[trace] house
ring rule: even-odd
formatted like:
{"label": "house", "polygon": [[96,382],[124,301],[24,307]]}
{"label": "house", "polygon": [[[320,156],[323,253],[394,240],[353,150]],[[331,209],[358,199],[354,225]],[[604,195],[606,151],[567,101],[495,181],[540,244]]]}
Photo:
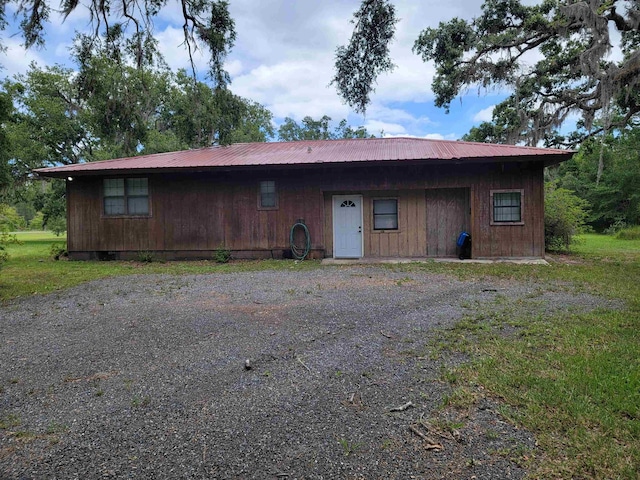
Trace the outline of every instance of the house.
{"label": "house", "polygon": [[530,147],[408,138],[379,138],[239,144],[40,169],[35,171],[41,176],[65,178],[67,187],[68,252],[72,259],[135,258],[142,250],[164,258],[210,258],[219,247],[230,250],[235,258],[282,258],[290,249],[289,237],[292,225],[299,221],[308,226],[311,258],[410,257],[451,257],[456,255],[456,239],[463,230],[471,233],[473,258],[544,258],[544,167],[570,159],[574,152]]}

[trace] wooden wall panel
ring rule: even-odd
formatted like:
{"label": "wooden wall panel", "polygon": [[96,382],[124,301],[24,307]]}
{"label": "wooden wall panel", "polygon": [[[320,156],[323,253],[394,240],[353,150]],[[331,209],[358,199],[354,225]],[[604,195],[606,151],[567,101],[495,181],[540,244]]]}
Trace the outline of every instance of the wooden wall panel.
{"label": "wooden wall panel", "polygon": [[451,257],[456,256],[456,241],[461,231],[470,231],[470,224],[469,189],[459,188],[426,189],[427,257]]}
{"label": "wooden wall panel", "polygon": [[[442,233],[454,227],[449,223],[451,205],[442,204],[435,219],[429,217],[427,203],[431,194],[439,189],[456,189],[468,192],[471,214],[467,216],[473,240],[473,257],[544,256],[543,217],[543,169],[540,163],[503,165],[495,163],[481,165],[388,167],[269,171],[149,175],[151,215],[147,218],[109,218],[102,215],[101,178],[79,177],[68,185],[69,250],[78,252],[159,250],[174,251],[211,251],[221,246],[232,250],[265,251],[270,255],[288,249],[290,227],[299,219],[304,219],[311,233],[312,248],[333,256],[332,198],[334,194],[363,194],[363,228],[365,256],[384,257],[392,256],[421,257],[434,254],[427,249],[427,231]],[[519,188],[524,188],[524,226],[491,226],[490,189]],[[398,197],[399,231],[374,232],[372,224],[372,198]],[[258,185],[264,179],[275,179],[278,192],[278,210],[258,210]],[[450,239],[438,238],[438,244],[451,244]]]}

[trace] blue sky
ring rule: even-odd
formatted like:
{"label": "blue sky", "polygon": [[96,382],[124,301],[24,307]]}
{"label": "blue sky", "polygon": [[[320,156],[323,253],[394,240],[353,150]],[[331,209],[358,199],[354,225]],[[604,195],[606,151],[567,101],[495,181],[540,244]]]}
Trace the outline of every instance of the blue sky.
{"label": "blue sky", "polygon": [[[447,114],[433,105],[433,95],[430,88],[435,66],[424,62],[410,50],[421,29],[435,26],[456,16],[469,19],[479,13],[481,2],[472,0],[426,0],[420,1],[396,0],[397,15],[400,19],[391,51],[396,68],[392,73],[381,76],[366,116],[356,114],[340,100],[334,88],[329,86],[332,75],[335,48],[347,42],[351,32],[350,20],[360,0],[230,0],[230,11],[236,23],[237,37],[236,44],[226,62],[226,67],[232,78],[231,91],[260,103],[273,112],[276,127],[288,116],[298,121],[307,115],[317,118],[328,114],[336,123],[344,117],[354,126],[363,125],[377,135],[382,129],[388,136],[410,136],[445,139],[457,139],[483,120],[490,120],[492,107],[505,97],[505,92],[471,90],[452,103],[451,112]],[[15,34],[19,21],[9,17],[10,25],[1,38],[8,51],[0,54],[0,62],[5,68],[0,74],[4,77],[25,71],[32,60],[41,66],[57,64],[70,65],[68,50],[75,31],[86,31],[89,25],[89,12],[80,7],[63,24],[54,13],[47,28],[47,42],[44,49],[23,50],[21,37]],[[173,69],[188,67],[186,51],[181,47],[182,33],[178,3],[170,3],[161,13],[155,28],[156,35],[166,60]],[[206,57],[198,57],[198,70],[203,74],[207,68]]]}

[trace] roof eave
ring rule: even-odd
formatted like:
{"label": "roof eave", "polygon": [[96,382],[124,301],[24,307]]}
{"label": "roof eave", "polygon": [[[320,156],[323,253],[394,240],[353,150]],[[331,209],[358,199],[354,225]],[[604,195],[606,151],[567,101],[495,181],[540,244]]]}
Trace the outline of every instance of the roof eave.
{"label": "roof eave", "polygon": [[347,162],[343,161],[337,162],[316,162],[289,164],[224,165],[212,166],[168,167],[144,168],[123,168],[76,170],[71,166],[37,169],[33,171],[40,176],[55,178],[64,178],[72,176],[136,175],[147,174],[170,173],[196,173],[222,171],[228,172],[233,171],[260,170],[270,169],[289,170],[315,168],[343,168],[369,166],[392,166],[449,165],[496,163],[544,162],[544,167],[556,165],[571,158],[574,152],[568,150],[566,153],[542,156],[540,155],[504,157],[481,157],[465,158],[405,160],[362,160]]}

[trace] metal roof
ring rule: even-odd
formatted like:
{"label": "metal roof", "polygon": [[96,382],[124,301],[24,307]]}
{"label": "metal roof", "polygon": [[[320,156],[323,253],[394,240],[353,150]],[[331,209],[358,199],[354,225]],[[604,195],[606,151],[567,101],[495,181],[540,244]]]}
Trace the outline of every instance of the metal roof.
{"label": "metal roof", "polygon": [[356,164],[360,162],[431,162],[468,161],[495,162],[540,160],[547,165],[558,163],[571,158],[573,151],[520,146],[411,138],[375,138],[371,139],[316,140],[288,142],[246,143],[132,157],[39,169],[34,171],[43,176],[57,176],[127,172],[165,170],[175,171],[202,170],[225,168],[328,165],[335,164]]}

